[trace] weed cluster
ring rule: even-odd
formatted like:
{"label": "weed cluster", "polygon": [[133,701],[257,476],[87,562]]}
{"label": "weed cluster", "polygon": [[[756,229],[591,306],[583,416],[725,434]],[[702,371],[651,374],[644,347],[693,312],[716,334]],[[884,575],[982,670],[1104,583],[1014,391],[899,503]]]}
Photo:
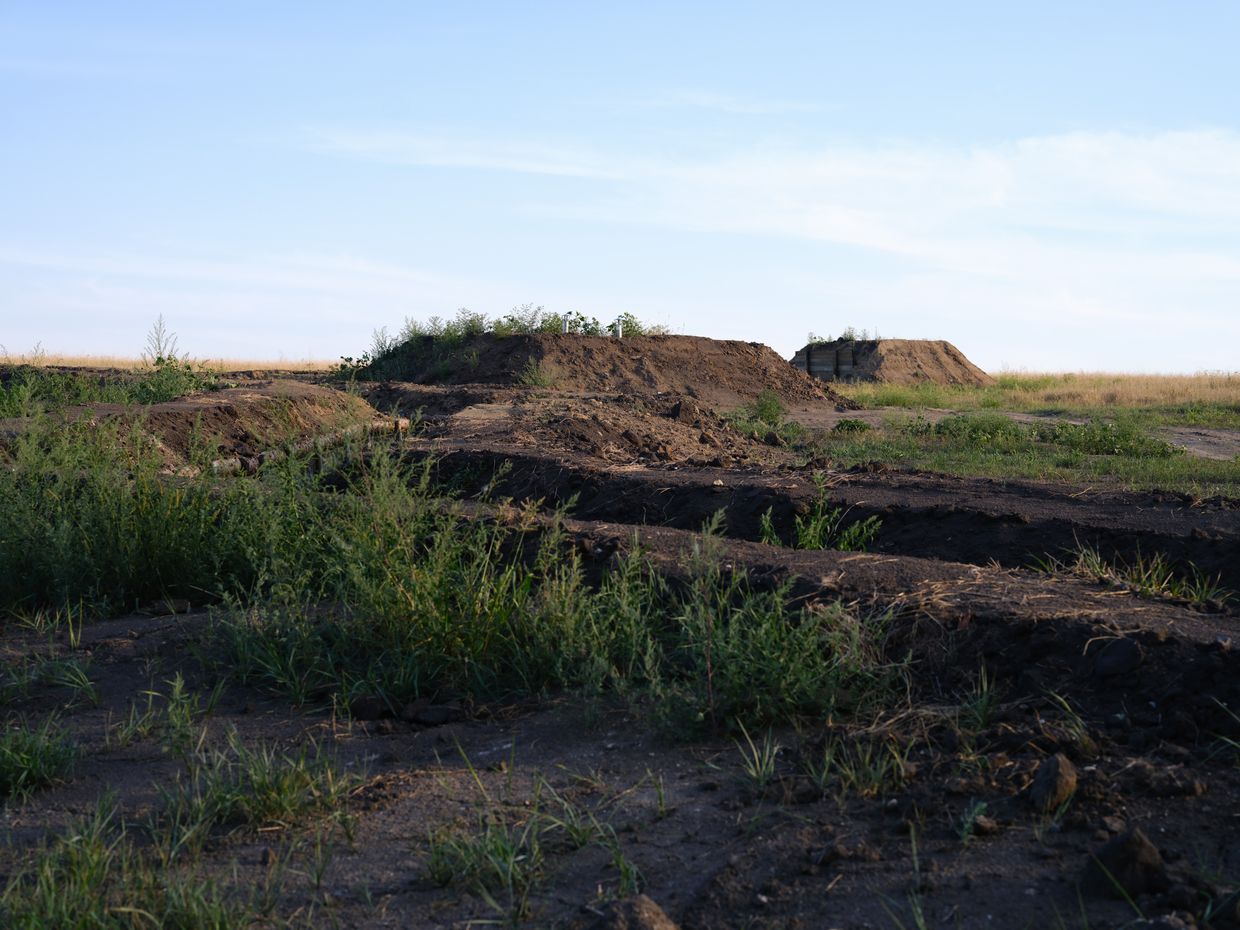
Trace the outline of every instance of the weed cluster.
{"label": "weed cluster", "polygon": [[[873,515],[862,520],[846,522],[848,509],[830,504],[825,476],[815,472],[814,477],[818,493],[808,512],[794,516],[793,535],[793,547],[800,549],[811,550],[834,549],[844,551],[864,551],[873,541],[881,528],[881,519]],[[774,524],[773,508],[768,508],[760,519],[760,540],[766,544],[783,545],[783,541]]]}
{"label": "weed cluster", "polygon": [[621,334],[625,336],[656,335],[667,333],[666,327],[645,323],[631,313],[622,313],[612,323],[605,325],[595,318],[573,311],[562,313],[548,312],[541,306],[526,304],[501,317],[491,318],[487,314],[461,309],[453,319],[447,320],[434,316],[424,321],[408,318],[398,334],[392,335],[384,328],[373,333],[371,347],[360,358],[344,357],[334,373],[345,380],[358,377],[378,379],[395,376],[404,364],[404,357],[413,351],[429,347],[434,357],[444,364],[469,339],[487,333],[500,336],[566,333],[589,336]]}
{"label": "weed cluster", "polygon": [[[115,612],[175,595],[225,603],[217,638],[231,672],[304,701],[349,700],[360,694],[379,694],[394,707],[420,697],[472,696],[485,700],[561,689],[653,699],[675,725],[729,727],[734,719],[755,722],[840,710],[864,701],[889,674],[882,658],[884,619],[859,616],[841,607],[811,611],[791,607],[786,590],[755,590],[743,571],[725,571],[709,537],[688,581],[674,585],[649,570],[641,553],[631,553],[599,581],[589,583],[577,552],[557,524],[528,533],[490,519],[470,518],[431,487],[431,465],[407,466],[393,452],[342,450],[335,465],[313,470],[292,456],[254,478],[210,474],[171,480],[160,474],[156,450],[113,430],[31,430],[15,446],[0,478],[0,608],[9,613],[82,603],[96,612]],[[825,512],[803,530],[826,539]]]}
{"label": "weed cluster", "polygon": [[1069,573],[1096,580],[1130,591],[1142,597],[1168,598],[1205,606],[1221,606],[1234,597],[1233,593],[1222,587],[1218,577],[1211,578],[1194,565],[1188,565],[1186,571],[1181,571],[1161,552],[1145,558],[1139,553],[1130,561],[1119,559],[1109,560],[1097,549],[1082,545],[1065,559],[1050,557],[1039,562],[1039,567],[1049,573]]}
{"label": "weed cluster", "polygon": [[8,370],[0,378],[0,418],[26,418],[80,404],[100,403],[149,405],[175,399],[193,393],[219,387],[216,375],[194,369],[191,364],[172,360],[136,372],[131,376],[117,379],[101,377],[82,372],[33,366],[22,366]]}
{"label": "weed cluster", "polygon": [[86,372],[49,368],[35,362],[4,367],[0,372],[0,418],[25,418],[79,404],[102,403],[149,405],[171,400],[204,390],[216,389],[222,385],[216,375],[179,356],[175,334],[169,333],[161,315],[148,336],[142,367],[122,377],[106,377]]}
{"label": "weed cluster", "polygon": [[600,808],[578,804],[558,792],[542,777],[537,778],[533,798],[521,804],[501,803],[492,797],[467,758],[466,763],[483,798],[471,825],[442,826],[428,834],[427,876],[437,885],[467,890],[477,895],[495,911],[514,923],[532,915],[531,898],[547,880],[551,861],[558,855],[597,846],[607,852],[615,875],[614,893],[622,896],[637,893],[642,882],[640,871],[624,854],[615,831]]}
{"label": "weed cluster", "polygon": [[27,864],[12,875],[0,896],[0,925],[17,930],[41,930],[48,927],[97,928],[101,930],[136,930],[147,927],[211,928],[215,930],[240,930],[253,924],[258,915],[249,905],[228,899],[216,884],[164,867],[164,863],[143,853],[118,817],[112,799],[104,797],[93,814],[39,851]]}
{"label": "weed cluster", "polygon": [[77,759],[79,750],[76,744],[61,732],[55,714],[45,718],[40,725],[32,725],[24,719],[10,720],[0,734],[0,799],[28,796],[34,790],[57,782],[69,773]]}
{"label": "weed cluster", "polygon": [[331,812],[339,816],[343,809],[339,805],[351,783],[332,760],[306,747],[291,755],[278,752],[271,746],[248,747],[232,731],[223,749],[198,748],[187,756],[188,774],[169,788],[161,789],[162,811],[151,825],[151,831],[159,840],[159,848],[166,861],[197,853],[216,828],[229,826],[286,827],[313,812]]}
{"label": "weed cluster", "polygon": [[768,389],[763,391],[751,402],[728,414],[725,418],[733,428],[755,439],[763,440],[774,434],[782,444],[792,445],[801,441],[805,435],[805,430],[797,423],[786,418],[786,409],[782,401],[774,391]]}

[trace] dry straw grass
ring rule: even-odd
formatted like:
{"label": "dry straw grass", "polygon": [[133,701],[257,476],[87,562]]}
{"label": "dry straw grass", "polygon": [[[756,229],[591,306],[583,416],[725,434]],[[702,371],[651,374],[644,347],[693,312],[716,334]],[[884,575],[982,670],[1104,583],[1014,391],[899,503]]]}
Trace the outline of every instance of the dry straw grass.
{"label": "dry straw grass", "polygon": [[1160,375],[1113,373],[1058,373],[1004,372],[996,375],[995,383],[983,386],[957,386],[926,383],[907,385],[876,382],[839,383],[833,387],[866,406],[967,410],[988,409],[1031,412],[1058,411],[1089,414],[1120,410],[1183,410],[1190,407],[1240,411],[1240,372],[1206,372],[1190,375]]}
{"label": "dry straw grass", "polygon": [[1057,374],[1013,373],[1000,376],[1000,386],[1019,393],[1025,401],[1035,406],[1106,407],[1158,407],[1193,402],[1209,404],[1240,404],[1240,372],[1206,372],[1189,375],[1156,375],[1109,373],[1063,373]]}
{"label": "dry straw grass", "polygon": [[[75,355],[40,353],[27,355],[0,354],[0,364],[25,364],[45,367],[137,369],[149,366],[143,359],[129,356],[93,355]],[[299,360],[277,359],[224,358],[216,359],[189,360],[197,368],[219,372],[257,370],[274,371],[325,371],[335,366],[338,362],[314,359],[303,359]]]}

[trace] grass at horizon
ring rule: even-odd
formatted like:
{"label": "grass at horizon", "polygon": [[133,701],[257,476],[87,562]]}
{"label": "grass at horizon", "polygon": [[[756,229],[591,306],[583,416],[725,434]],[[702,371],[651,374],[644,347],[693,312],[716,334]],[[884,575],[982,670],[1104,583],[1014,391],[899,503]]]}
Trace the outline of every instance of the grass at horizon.
{"label": "grass at horizon", "polygon": [[1122,414],[1140,422],[1144,427],[1185,426],[1240,429],[1240,372],[1185,375],[1136,375],[1109,373],[1004,373],[997,376],[994,384],[983,386],[958,386],[929,384],[907,385],[866,382],[832,384],[833,389],[867,407],[894,407],[911,410],[946,409],[961,411],[1004,411],[1066,416],[1111,418]]}
{"label": "grass at horizon", "polygon": [[[15,356],[6,354],[0,355],[0,367],[15,367],[24,365],[42,368],[91,368],[139,370],[149,367],[149,363],[137,356],[53,354],[41,353],[30,355]],[[294,371],[327,371],[339,365],[339,360],[313,359],[303,359],[206,358],[191,361],[195,368],[216,372],[256,370]]]}

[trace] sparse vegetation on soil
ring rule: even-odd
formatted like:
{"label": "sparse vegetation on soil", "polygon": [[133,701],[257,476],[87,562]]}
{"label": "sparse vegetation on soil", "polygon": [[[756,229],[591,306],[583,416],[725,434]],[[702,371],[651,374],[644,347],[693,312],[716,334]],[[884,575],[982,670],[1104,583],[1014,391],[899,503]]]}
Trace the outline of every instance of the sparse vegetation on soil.
{"label": "sparse vegetation on soil", "polygon": [[443,926],[616,927],[623,911],[658,927],[1127,926],[1140,914],[1225,930],[1240,926],[1240,857],[1232,821],[1240,791],[1240,668],[1235,640],[1240,516],[1235,462],[1198,458],[1162,432],[1170,412],[1070,409],[1071,417],[1011,418],[983,399],[1014,386],[974,388],[950,415],[857,411],[752,346],[666,336],[623,339],[530,333],[549,324],[533,309],[482,334],[426,333],[456,343],[413,366],[435,383],[367,382],[354,364],[343,387],[255,382],[172,402],[79,372],[99,395],[48,387],[0,437],[0,694],[0,798],[6,818],[0,924],[28,928]]}

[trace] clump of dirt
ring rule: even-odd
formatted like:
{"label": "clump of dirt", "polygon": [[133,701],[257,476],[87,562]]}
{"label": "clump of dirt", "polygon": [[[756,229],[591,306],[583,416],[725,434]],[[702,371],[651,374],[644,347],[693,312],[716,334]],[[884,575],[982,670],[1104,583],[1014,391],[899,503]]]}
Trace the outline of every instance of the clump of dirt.
{"label": "clump of dirt", "polygon": [[480,385],[458,387],[387,382],[365,386],[362,393],[376,409],[413,420],[413,432],[442,448],[455,444],[513,446],[563,457],[598,459],[611,465],[682,466],[729,468],[755,466],[779,467],[796,458],[776,432],[756,438],[735,428],[726,418],[690,397],[682,395],[601,394]]}
{"label": "clump of dirt", "polygon": [[674,463],[705,467],[728,467],[779,464],[788,455],[777,452],[778,446],[756,441],[733,428],[727,421],[688,397],[677,396],[649,399],[628,395],[603,398],[586,398],[547,410],[529,429],[536,446],[587,455],[614,464],[648,464]]}
{"label": "clump of dirt", "polygon": [[751,401],[769,389],[787,403],[826,402],[851,408],[854,404],[786,363],[772,349],[759,343],[717,340],[691,336],[640,336],[621,339],[564,334],[504,335],[482,334],[460,341],[447,342],[424,336],[399,346],[384,362],[386,371],[398,370],[397,379],[423,383],[525,385],[573,391],[592,391],[648,395],[681,394],[712,406],[733,407]]}
{"label": "clump of dirt", "polygon": [[862,380],[904,384],[931,383],[951,385],[986,385],[994,383],[994,379],[975,365],[952,343],[942,340],[841,340],[812,344],[798,351],[791,361],[794,366],[822,380]]}

